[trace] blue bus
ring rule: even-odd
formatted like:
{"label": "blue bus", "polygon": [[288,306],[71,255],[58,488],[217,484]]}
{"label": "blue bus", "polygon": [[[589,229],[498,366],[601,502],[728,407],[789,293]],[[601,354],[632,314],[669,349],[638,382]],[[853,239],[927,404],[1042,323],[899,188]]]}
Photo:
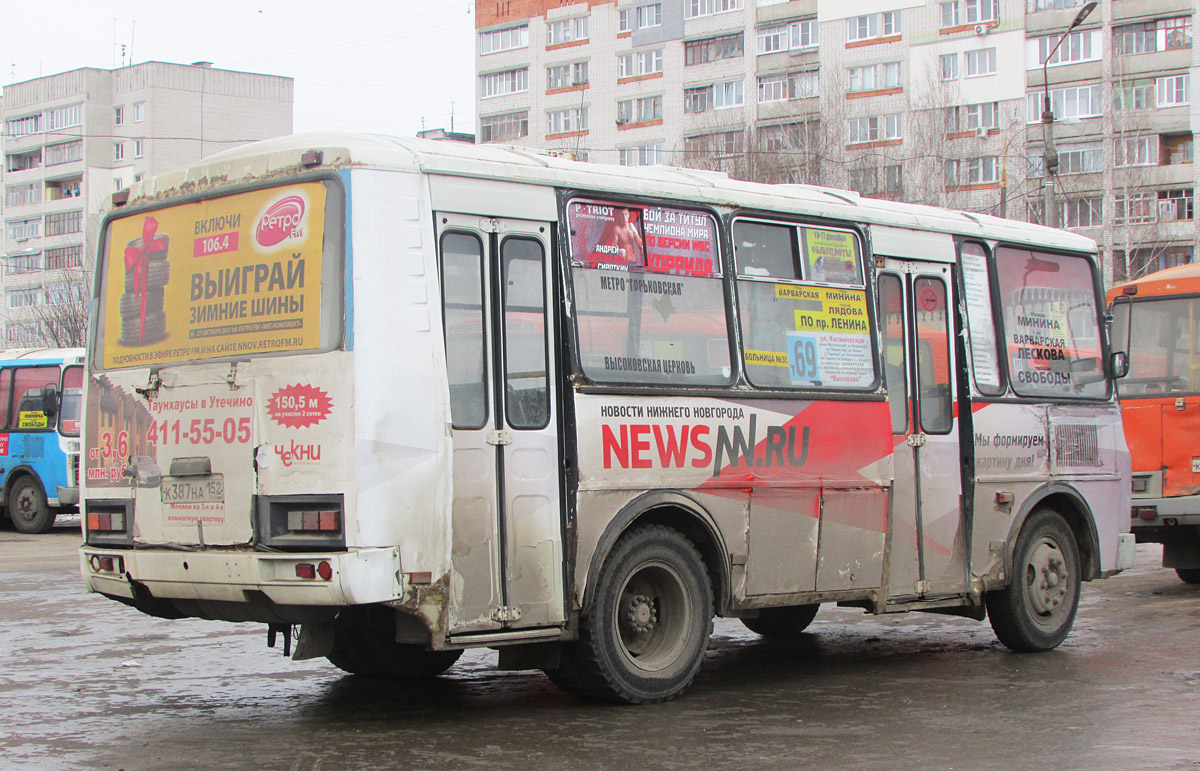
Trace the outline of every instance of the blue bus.
{"label": "blue bus", "polygon": [[84,349],[19,349],[0,351],[0,474],[3,480],[0,502],[16,530],[23,533],[46,533],[52,528],[58,513],[77,510]]}

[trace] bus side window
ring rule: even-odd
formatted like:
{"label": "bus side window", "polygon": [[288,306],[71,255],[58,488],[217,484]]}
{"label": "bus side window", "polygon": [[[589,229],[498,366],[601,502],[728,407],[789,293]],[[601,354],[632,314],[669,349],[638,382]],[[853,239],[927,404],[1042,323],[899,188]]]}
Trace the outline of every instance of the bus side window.
{"label": "bus side window", "polygon": [[952,428],[952,409],[950,381],[948,320],[945,283],[937,279],[921,277],[913,282],[913,294],[918,300],[917,324],[917,370],[920,422],[922,430],[929,433],[946,433]]}
{"label": "bus side window", "polygon": [[452,424],[455,429],[478,429],[485,425],[488,412],[485,355],[485,319],[482,298],[483,277],[482,244],[476,236],[459,233],[448,233],[442,237],[442,284],[444,324]]}
{"label": "bus side window", "polygon": [[539,241],[525,238],[508,238],[502,244],[505,376],[507,423],[516,429],[540,429],[548,423],[550,414],[547,364],[543,263],[543,254]]}
{"label": "bus side window", "polygon": [[6,368],[0,371],[0,429],[7,427],[9,423],[8,419],[10,410],[11,396],[12,368]]}
{"label": "bus side window", "polygon": [[891,414],[892,429],[894,434],[906,434],[908,427],[908,403],[904,333],[904,304],[901,284],[898,275],[882,274],[879,278],[879,316],[884,348],[884,376]]}

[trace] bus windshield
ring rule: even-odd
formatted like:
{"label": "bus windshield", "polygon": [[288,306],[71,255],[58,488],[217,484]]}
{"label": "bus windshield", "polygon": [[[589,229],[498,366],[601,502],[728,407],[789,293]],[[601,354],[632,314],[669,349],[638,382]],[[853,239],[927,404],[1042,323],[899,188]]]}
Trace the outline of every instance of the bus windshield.
{"label": "bus windshield", "polygon": [[324,182],[305,182],[185,203],[111,219],[106,226],[102,258],[100,303],[92,359],[102,369],[196,361],[241,355],[328,350],[340,339],[340,304],[337,291],[340,275],[340,199],[337,186]]}
{"label": "bus windshield", "polygon": [[1125,321],[1131,305],[1125,302],[1114,305],[1114,329],[1122,333],[1129,328],[1130,344],[1124,348],[1130,356],[1130,372],[1120,383],[1121,396],[1157,395],[1164,393],[1187,393],[1200,391],[1200,297],[1175,297],[1136,302],[1130,325]]}

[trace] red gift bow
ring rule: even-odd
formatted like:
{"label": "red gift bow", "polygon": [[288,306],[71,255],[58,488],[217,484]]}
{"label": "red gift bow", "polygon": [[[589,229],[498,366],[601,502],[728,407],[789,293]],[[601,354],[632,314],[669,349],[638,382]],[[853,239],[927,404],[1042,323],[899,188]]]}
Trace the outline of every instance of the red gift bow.
{"label": "red gift bow", "polygon": [[158,223],[154,217],[146,216],[143,225],[142,247],[127,246],[124,255],[124,261],[126,272],[132,271],[134,276],[134,292],[140,295],[140,314],[139,343],[144,342],[145,324],[148,289],[148,268],[149,252],[165,249],[165,243],[162,238],[156,238]]}

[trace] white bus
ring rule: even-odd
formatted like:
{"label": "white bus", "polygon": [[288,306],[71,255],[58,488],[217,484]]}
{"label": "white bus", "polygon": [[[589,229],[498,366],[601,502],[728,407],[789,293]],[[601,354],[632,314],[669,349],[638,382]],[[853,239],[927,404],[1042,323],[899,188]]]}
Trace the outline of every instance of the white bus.
{"label": "white bus", "polygon": [[978,215],[872,200],[827,188],[752,184],[685,169],[604,167],[502,148],[377,137],[294,136],[243,146],[117,195],[104,223],[91,326],[86,399],[85,543],[79,555],[86,587],[153,615],[269,623],[268,641],[297,639],[294,658],[322,657],[357,675],[405,678],[441,673],[468,647],[496,647],[502,669],[540,668],[567,691],[622,702],[664,701],[685,689],[699,669],[716,615],[737,618],[763,636],[798,636],[825,602],[881,613],[921,610],[990,618],[1000,640],[1017,651],[1055,648],[1071,630],[1082,582],[1131,565],[1129,460],[1114,392],[1093,241],[1069,233]]}

